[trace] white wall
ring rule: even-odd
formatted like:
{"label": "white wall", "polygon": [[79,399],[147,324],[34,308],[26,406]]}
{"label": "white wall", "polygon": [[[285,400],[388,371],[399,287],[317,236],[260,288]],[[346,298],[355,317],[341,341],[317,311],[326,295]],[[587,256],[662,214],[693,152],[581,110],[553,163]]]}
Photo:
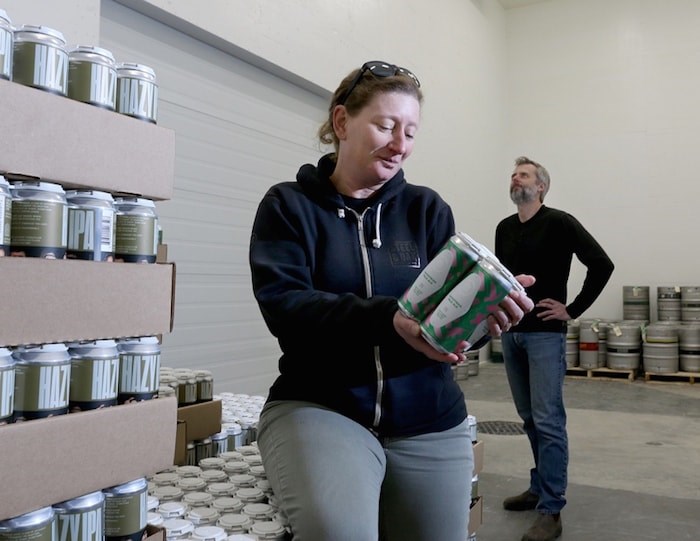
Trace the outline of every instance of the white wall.
{"label": "white wall", "polygon": [[[578,217],[606,248],[617,268],[603,295],[587,314],[598,317],[622,317],[622,285],[648,285],[654,306],[657,286],[695,286],[700,284],[700,225],[697,150],[700,146],[698,97],[700,93],[700,3],[695,0],[666,0],[660,3],[643,0],[556,0],[507,12],[507,139],[500,182],[505,189],[513,158],[524,153],[547,166],[553,179],[546,204],[564,209]],[[500,211],[510,208],[505,197]]]}
{"label": "white wall", "polygon": [[0,0],[0,8],[6,11],[12,23],[16,28],[25,24],[46,26],[61,31],[66,39],[68,48],[78,45],[94,46],[98,45],[99,35],[99,18],[100,0]]}

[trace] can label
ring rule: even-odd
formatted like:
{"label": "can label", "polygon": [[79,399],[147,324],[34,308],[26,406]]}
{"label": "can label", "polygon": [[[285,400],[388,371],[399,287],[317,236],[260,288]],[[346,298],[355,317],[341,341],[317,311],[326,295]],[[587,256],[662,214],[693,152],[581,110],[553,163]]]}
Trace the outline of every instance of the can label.
{"label": "can label", "polygon": [[68,97],[83,102],[115,111],[117,74],[115,68],[93,62],[83,61],[69,61],[68,74]]}
{"label": "can label", "polygon": [[67,92],[68,55],[65,50],[48,45],[30,42],[14,42],[13,81],[65,96]]}
{"label": "can label", "polygon": [[398,301],[399,309],[407,316],[417,321],[423,321],[447,294],[473,267],[479,258],[479,252],[475,242],[464,235],[457,234],[451,237],[438,253],[421,272],[418,277]]}
{"label": "can label", "polygon": [[205,379],[203,380],[197,381],[197,401],[202,402],[211,401],[213,398],[213,381],[209,379]]}
{"label": "can label", "polygon": [[0,28],[0,78],[9,80],[11,79],[12,69],[13,35],[12,32],[3,28]]}
{"label": "can label", "polygon": [[157,228],[156,224],[157,220],[152,216],[138,215],[117,214],[116,223],[115,258],[128,262],[154,263],[156,259],[157,238],[156,234]]}
{"label": "can label", "polygon": [[0,425],[11,422],[14,408],[15,371],[14,366],[0,369]]}
{"label": "can label", "polygon": [[115,357],[111,359],[73,359],[71,369],[70,398],[69,406],[71,411],[82,411],[115,405],[117,403],[118,389],[119,357]]}
{"label": "can label", "polygon": [[114,252],[116,215],[112,209],[91,208],[68,208],[67,258],[103,261],[109,261],[113,259]]}
{"label": "can label", "polygon": [[12,201],[11,197],[6,196],[0,191],[0,256],[9,255],[9,251],[11,238],[11,223]]}
{"label": "can label", "polygon": [[103,507],[101,504],[98,508],[74,513],[57,513],[58,536],[55,541],[102,541],[103,537]]}
{"label": "can label", "polygon": [[159,386],[160,354],[140,354],[122,353],[120,355],[118,403],[122,403],[152,399],[156,397]]}
{"label": "can label", "polygon": [[487,316],[498,309],[498,305],[508,294],[513,286],[488,261],[479,261],[471,272],[454,287],[421,325],[421,331],[424,338],[438,350],[447,353],[455,352],[460,342],[465,341],[473,344],[488,333]]}
{"label": "can label", "polygon": [[117,111],[121,113],[154,123],[156,123],[157,113],[157,106],[158,88],[153,82],[127,77],[119,77],[117,83]]}
{"label": "can label", "polygon": [[47,365],[32,365],[16,364],[15,369],[15,394],[14,417],[16,421],[34,419],[63,414],[68,412],[70,374],[71,364],[67,363]]}
{"label": "can label", "polygon": [[15,256],[41,257],[53,259],[61,259],[65,257],[67,241],[67,205],[63,203],[48,201],[26,199],[13,201],[11,225],[11,253]]}
{"label": "can label", "polygon": [[104,532],[106,540],[113,539],[139,539],[141,534],[146,527],[147,515],[147,494],[145,490],[137,494],[123,496],[123,495],[105,498],[104,519]]}

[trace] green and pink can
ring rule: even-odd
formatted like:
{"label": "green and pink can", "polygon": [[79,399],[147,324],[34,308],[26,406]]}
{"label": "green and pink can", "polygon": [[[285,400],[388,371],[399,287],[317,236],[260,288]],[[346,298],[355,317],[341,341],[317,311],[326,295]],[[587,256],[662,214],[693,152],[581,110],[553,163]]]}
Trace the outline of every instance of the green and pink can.
{"label": "green and pink can", "polygon": [[439,351],[450,354],[457,350],[461,342],[465,341],[472,345],[488,333],[487,317],[499,309],[499,305],[512,290],[525,290],[510,272],[495,257],[487,257],[476,262],[469,273],[458,282],[421,324],[421,332],[426,341]]}
{"label": "green and pink can", "polygon": [[422,271],[414,282],[405,292],[398,301],[399,310],[408,317],[419,322],[424,320],[438,305],[445,297],[452,288],[464,278],[482,256],[485,250],[483,246],[464,233],[460,232],[452,236]]}

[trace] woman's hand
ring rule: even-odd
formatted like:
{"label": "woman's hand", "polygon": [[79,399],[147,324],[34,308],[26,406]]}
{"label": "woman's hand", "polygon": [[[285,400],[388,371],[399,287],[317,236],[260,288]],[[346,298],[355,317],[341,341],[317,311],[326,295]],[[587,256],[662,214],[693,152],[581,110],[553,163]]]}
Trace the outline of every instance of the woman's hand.
{"label": "woman's hand", "polygon": [[[434,348],[422,337],[419,323],[407,317],[398,310],[394,316],[393,322],[396,332],[414,349],[422,353],[432,360],[441,362],[454,363],[466,360],[466,355],[455,353],[445,354],[438,351]],[[466,341],[459,345],[458,351],[462,351],[469,347]]]}
{"label": "woman's hand", "polygon": [[[495,310],[488,318],[489,332],[493,337],[500,337],[500,335],[519,323],[524,315],[529,312],[534,308],[534,303],[525,292],[513,291],[499,304],[499,309]],[[529,287],[535,283],[535,277],[531,275],[519,275],[515,277],[523,287]]]}

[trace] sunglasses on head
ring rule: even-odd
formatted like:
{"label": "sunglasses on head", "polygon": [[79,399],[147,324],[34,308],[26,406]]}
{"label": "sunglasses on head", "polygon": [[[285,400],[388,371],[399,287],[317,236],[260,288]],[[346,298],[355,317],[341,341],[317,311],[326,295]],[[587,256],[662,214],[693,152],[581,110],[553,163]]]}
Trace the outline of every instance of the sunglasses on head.
{"label": "sunglasses on head", "polygon": [[401,67],[381,61],[370,61],[362,65],[358,73],[351,82],[346,90],[338,101],[337,105],[343,105],[361,80],[366,71],[374,76],[380,78],[402,75],[410,78],[417,87],[421,87],[418,78],[412,72],[405,68]]}

